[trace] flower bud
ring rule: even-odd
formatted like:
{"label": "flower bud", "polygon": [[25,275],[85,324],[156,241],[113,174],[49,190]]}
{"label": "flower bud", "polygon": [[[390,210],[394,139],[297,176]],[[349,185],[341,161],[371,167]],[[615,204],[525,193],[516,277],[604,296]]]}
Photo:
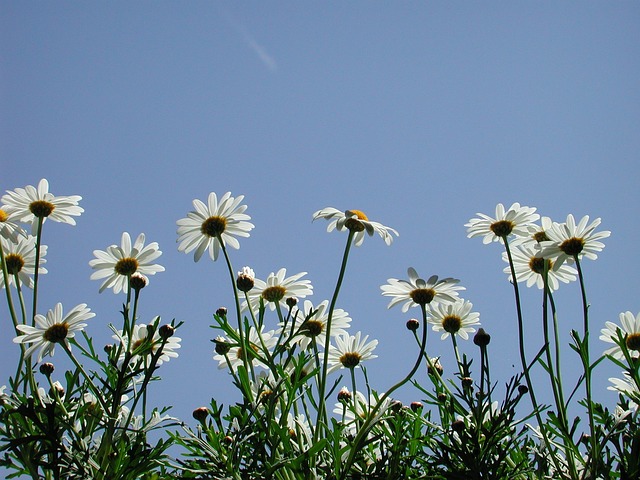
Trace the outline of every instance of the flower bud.
{"label": "flower bud", "polygon": [[231,347],[230,345],[224,337],[218,336],[213,341],[215,344],[215,351],[217,354],[224,355],[228,353]]}
{"label": "flower bud", "polygon": [[486,347],[490,342],[491,336],[488,334],[486,332],[483,328],[479,328],[473,339],[474,344],[480,347]]}
{"label": "flower bud", "polygon": [[434,361],[433,359],[431,363],[427,368],[427,373],[431,376],[435,376],[437,371],[438,376],[442,376],[444,370],[437,357]]}
{"label": "flower bud", "polygon": [[417,331],[420,325],[420,323],[418,319],[412,318],[406,322],[406,328],[411,331]]}
{"label": "flower bud", "polygon": [[134,272],[130,277],[130,285],[132,289],[138,292],[145,287],[148,283],[148,278],[144,275],[138,272]]}
{"label": "flower bud", "polygon": [[192,414],[193,418],[197,420],[199,422],[204,425],[204,421],[205,422],[209,412],[207,408],[205,407],[199,407],[194,410]]}
{"label": "flower bud", "polygon": [[48,377],[54,372],[54,365],[51,363],[47,362],[40,365],[39,370],[42,374]]}
{"label": "flower bud", "polygon": [[159,335],[163,340],[167,340],[168,339],[174,335],[175,329],[174,327],[168,324],[164,324],[166,325],[161,326],[158,331]]}
{"label": "flower bud", "polygon": [[346,387],[342,387],[337,396],[338,400],[339,401],[345,403],[350,401],[352,397],[352,395],[348,390]]}
{"label": "flower bud", "polygon": [[412,411],[416,412],[422,410],[423,406],[423,404],[422,403],[418,401],[413,401],[415,402],[411,402],[410,407]]}
{"label": "flower bud", "polygon": [[226,317],[227,313],[227,308],[225,307],[221,307],[216,310],[216,315],[222,317]]}
{"label": "flower bud", "polygon": [[236,285],[239,291],[245,292],[249,292],[254,286],[255,280],[255,274],[253,270],[249,267],[245,266],[241,272],[238,272],[238,276],[236,280]]}
{"label": "flower bud", "polygon": [[285,301],[287,306],[290,308],[292,308],[297,305],[298,301],[299,300],[295,297],[288,297]]}
{"label": "flower bud", "polygon": [[451,425],[452,428],[454,432],[460,433],[465,430],[465,425],[463,420],[455,420]]}
{"label": "flower bud", "polygon": [[518,391],[520,395],[524,395],[524,394],[528,393],[529,390],[527,386],[525,385],[519,385],[518,387]]}
{"label": "flower bud", "polygon": [[463,377],[461,380],[462,386],[465,388],[472,388],[473,384],[473,379],[470,377]]}

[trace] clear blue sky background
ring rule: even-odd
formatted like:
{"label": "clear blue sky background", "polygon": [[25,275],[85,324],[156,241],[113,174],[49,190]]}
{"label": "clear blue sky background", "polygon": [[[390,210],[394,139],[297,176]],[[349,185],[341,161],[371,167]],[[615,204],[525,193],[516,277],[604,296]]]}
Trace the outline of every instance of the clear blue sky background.
{"label": "clear blue sky background", "polygon": [[[174,414],[189,420],[191,411],[214,397],[226,403],[238,399],[228,375],[212,359],[211,315],[219,305],[233,305],[225,264],[178,253],[174,223],[210,192],[244,194],[256,228],[231,257],[236,271],[249,264],[260,279],[284,266],[291,274],[307,270],[318,302],[331,296],[346,235],[325,232],[326,222],[311,223],[311,214],[322,207],[357,208],[401,233],[391,248],[375,237],[353,252],[339,305],[351,314],[353,328],[379,339],[378,358],[368,365],[373,387],[383,391],[412,366],[416,350],[400,309],[388,310],[379,288],[390,277],[403,278],[409,265],[421,274],[459,277],[492,339],[493,378],[502,382],[519,371],[513,291],[502,271],[501,247],[466,238],[464,224],[478,212],[492,214],[497,203],[535,205],[541,213],[563,222],[568,213],[603,218],[602,228],[613,231],[599,260],[584,262],[592,316],[594,353],[605,349],[597,337],[606,320],[618,321],[619,311],[640,311],[638,246],[640,121],[640,5],[636,2],[216,2],[57,2],[1,1],[0,6],[0,156],[3,191],[49,179],[54,195],[82,194],[85,211],[75,227],[47,222],[44,236],[50,273],[41,278],[41,312],[61,301],[67,309],[85,301],[97,314],[87,329],[99,346],[110,340],[107,323],[118,322],[123,296],[98,292],[99,282],[89,281],[92,251],[119,242],[123,230],[160,243],[166,272],[156,275],[144,292],[140,318],[183,319],[181,356],[160,368],[164,381],[153,388],[157,405],[175,405]],[[0,385],[12,374],[18,352],[5,306],[0,312]],[[563,331],[581,327],[579,285],[562,286],[557,297]],[[524,292],[530,355],[540,347],[540,293],[530,288]],[[442,355],[449,373],[453,368],[450,345],[431,334],[429,352]],[[610,404],[616,395],[603,389],[617,369],[600,369],[598,398]],[[565,364],[570,372],[579,359],[566,347]],[[462,351],[476,356],[474,344],[462,344]],[[417,399],[409,389],[400,395],[405,402]]]}

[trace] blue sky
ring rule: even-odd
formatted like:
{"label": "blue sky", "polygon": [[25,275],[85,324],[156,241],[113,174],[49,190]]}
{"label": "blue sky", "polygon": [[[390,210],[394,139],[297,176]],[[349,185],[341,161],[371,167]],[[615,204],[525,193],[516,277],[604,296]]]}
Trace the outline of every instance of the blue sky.
{"label": "blue sky", "polygon": [[[467,238],[464,224],[478,212],[492,214],[497,203],[537,206],[540,213],[562,222],[568,213],[603,218],[602,228],[613,232],[597,262],[584,261],[591,311],[594,353],[605,349],[597,337],[606,320],[617,321],[620,311],[638,312],[638,153],[640,149],[640,6],[635,2],[152,2],[61,2],[1,1],[0,6],[0,160],[3,192],[48,178],[54,195],[82,195],[85,212],[75,227],[47,222],[44,236],[50,273],[42,277],[40,305],[44,311],[60,301],[68,308],[86,302],[97,314],[87,329],[98,345],[109,341],[108,322],[116,322],[124,297],[98,292],[99,282],[89,280],[92,251],[119,242],[123,230],[159,242],[166,271],[153,277],[144,294],[141,317],[183,320],[181,356],[160,368],[164,381],[153,388],[159,405],[175,405],[174,414],[186,418],[212,396],[226,403],[237,400],[230,378],[212,359],[211,315],[218,306],[232,304],[225,264],[204,259],[200,263],[177,251],[175,222],[210,192],[243,194],[256,228],[231,257],[236,271],[249,264],[260,279],[284,266],[291,274],[307,270],[318,302],[331,296],[346,236],[325,232],[326,222],[311,222],[311,214],[322,207],[357,208],[401,233],[391,248],[375,237],[353,251],[339,306],[352,314],[352,331],[360,330],[381,342],[368,368],[374,389],[383,390],[410,369],[417,351],[404,325],[411,315],[388,309],[379,288],[390,277],[403,278],[409,265],[423,274],[459,277],[492,339],[493,379],[503,382],[519,371],[514,303],[498,246]],[[557,299],[563,331],[581,326],[578,284],[561,287]],[[1,311],[0,385],[12,374],[17,351],[5,306]],[[531,354],[540,347],[540,293],[531,289],[525,291],[525,319]],[[450,346],[431,333],[429,351],[453,371]],[[599,399],[612,403],[614,394],[603,389],[616,369],[601,369]],[[578,359],[566,348],[564,365],[576,364]],[[475,356],[475,348],[469,341],[461,350]],[[410,390],[400,395],[405,402],[416,399]]]}

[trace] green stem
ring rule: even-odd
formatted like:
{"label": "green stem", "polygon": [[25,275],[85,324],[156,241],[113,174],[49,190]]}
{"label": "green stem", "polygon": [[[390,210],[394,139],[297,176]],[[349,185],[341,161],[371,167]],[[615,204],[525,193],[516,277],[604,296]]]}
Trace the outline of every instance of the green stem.
{"label": "green stem", "polygon": [[408,374],[383,394],[370,412],[367,412],[367,417],[352,443],[348,458],[340,475],[339,479],[344,480],[349,470],[355,459],[355,455],[360,452],[363,442],[373,425],[376,415],[385,402],[393,392],[408,382],[415,374],[422,362],[422,358],[426,353],[427,331],[427,318],[426,305],[421,304],[423,333],[422,331],[422,339],[420,345],[420,350],[414,365]]}
{"label": "green stem", "polygon": [[[580,283],[583,308],[583,341],[584,348],[579,349],[585,354],[582,356],[585,375],[585,382],[586,398],[589,422],[591,449],[588,458],[591,465],[591,474],[592,478],[596,478],[597,470],[597,463],[600,458],[598,440],[596,436],[596,432],[592,398],[592,385],[591,381],[592,373],[592,368],[590,363],[589,340],[589,322],[588,313],[589,305],[587,301],[586,290],[580,260],[577,254],[573,256],[575,261]],[[584,477],[587,473],[588,469],[585,469]]]}
{"label": "green stem", "polygon": [[43,224],[44,218],[38,216],[38,224],[36,237],[35,256],[34,281],[33,293],[32,312],[32,326],[35,326],[35,316],[37,312],[37,304],[38,286],[39,274],[40,254],[40,250],[42,231]]}
{"label": "green stem", "polygon": [[318,437],[320,430],[320,424],[324,421],[326,425],[326,401],[325,396],[327,377],[328,358],[332,320],[333,314],[346,269],[349,254],[353,239],[354,232],[349,230],[347,241],[344,252],[338,279],[336,285],[330,304],[326,326],[322,367],[320,371],[320,383],[318,403],[318,412],[316,422],[316,426],[314,438],[314,443],[318,442]]}
{"label": "green stem", "polygon": [[514,291],[516,305],[518,328],[519,351],[522,368],[537,422],[547,450],[551,455],[552,460],[557,471],[561,471],[561,466],[553,452],[550,441],[543,423],[538,403],[535,394],[526,358],[524,343],[524,335],[523,318],[517,277],[507,237],[504,235],[503,240],[508,259]]}

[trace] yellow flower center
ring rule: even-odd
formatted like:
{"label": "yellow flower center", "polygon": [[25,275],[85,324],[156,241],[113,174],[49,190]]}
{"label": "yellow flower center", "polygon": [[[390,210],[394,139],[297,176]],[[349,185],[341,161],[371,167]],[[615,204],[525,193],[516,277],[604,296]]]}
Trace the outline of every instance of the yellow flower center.
{"label": "yellow flower center", "polygon": [[307,320],[303,325],[301,329],[301,333],[308,337],[315,337],[319,335],[323,332],[324,328],[324,324],[317,320]]}
{"label": "yellow flower center", "polygon": [[226,230],[227,221],[225,217],[217,216],[213,216],[208,218],[202,223],[201,228],[201,234],[211,237],[218,237]]}
{"label": "yellow flower center", "polygon": [[6,222],[9,217],[9,216],[4,210],[0,209],[0,222],[4,223],[5,222]]}
{"label": "yellow flower center", "polygon": [[358,210],[349,210],[345,213],[351,216],[351,218],[347,219],[345,223],[345,227],[349,230],[355,232],[362,232],[365,228],[363,224],[360,220],[364,221],[368,221],[368,217],[362,211]]}
{"label": "yellow flower center", "polygon": [[457,333],[460,329],[462,325],[462,321],[460,317],[456,315],[451,315],[444,317],[442,321],[442,325],[445,331],[451,334]]}
{"label": "yellow flower center", "polygon": [[548,241],[549,239],[544,231],[539,231],[534,234],[533,237],[538,243],[545,241]]}
{"label": "yellow flower center", "polygon": [[500,220],[495,222],[490,225],[490,230],[497,236],[503,238],[508,236],[512,231],[515,226],[513,222],[506,220]]}
{"label": "yellow flower center", "polygon": [[[236,352],[236,358],[240,360],[244,360],[245,358],[245,349],[239,346]],[[251,343],[249,346],[253,351],[257,353],[259,350],[257,346],[255,344]],[[251,352],[250,355],[252,357],[255,355],[251,355]],[[252,358],[248,358],[249,361]]]}
{"label": "yellow flower center", "polygon": [[43,337],[46,340],[52,343],[59,343],[65,340],[67,336],[68,330],[68,325],[65,323],[58,323],[51,326],[44,332]]}
{"label": "yellow flower center", "polygon": [[283,298],[286,293],[286,289],[283,287],[278,285],[276,286],[272,286],[267,288],[263,291],[261,295],[266,301],[274,303],[279,302]]}
{"label": "yellow flower center", "polygon": [[345,368],[354,369],[360,362],[362,357],[359,353],[355,352],[346,352],[338,359]]}
{"label": "yellow flower center", "polygon": [[412,290],[409,294],[410,298],[418,305],[424,305],[428,304],[432,301],[436,294],[435,290],[428,288],[421,288]]}
{"label": "yellow flower center", "polygon": [[115,272],[120,275],[127,276],[131,275],[137,271],[138,265],[138,261],[134,258],[130,257],[126,257],[119,260],[116,264],[114,268]]}
{"label": "yellow flower center", "polygon": [[[545,260],[540,257],[531,257],[529,262],[529,266],[532,271],[538,274],[543,274],[544,270]],[[550,271],[554,263],[550,260],[547,260],[547,271]]]}
{"label": "yellow flower center", "polygon": [[632,334],[628,334],[625,340],[626,345],[629,350],[631,350],[640,351],[640,333],[630,333]]}
{"label": "yellow flower center", "polygon": [[5,256],[5,261],[7,269],[7,273],[12,275],[16,274],[20,272],[24,266],[25,262],[21,255],[12,253]]}
{"label": "yellow flower center", "polygon": [[29,206],[30,211],[35,217],[40,218],[48,217],[53,211],[56,207],[52,203],[42,200],[36,200],[38,201],[31,202]]}
{"label": "yellow flower center", "polygon": [[575,256],[582,252],[585,241],[581,238],[573,237],[566,240],[561,244],[559,248],[566,254],[570,256]]}

